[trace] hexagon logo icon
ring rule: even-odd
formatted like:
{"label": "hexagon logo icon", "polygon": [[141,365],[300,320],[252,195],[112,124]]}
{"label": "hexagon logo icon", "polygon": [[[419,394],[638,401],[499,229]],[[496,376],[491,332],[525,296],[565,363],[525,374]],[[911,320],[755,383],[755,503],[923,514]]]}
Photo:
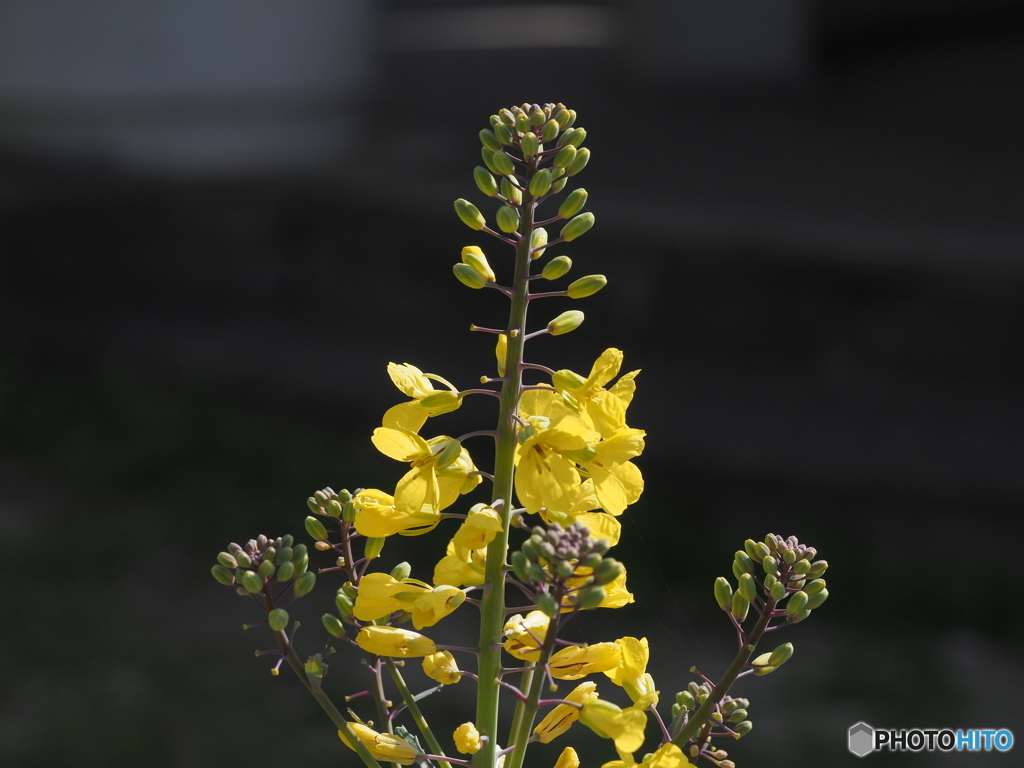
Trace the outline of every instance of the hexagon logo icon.
{"label": "hexagon logo icon", "polygon": [[873,727],[863,722],[860,722],[850,727],[848,733],[848,748],[850,752],[859,757],[862,757],[874,751],[873,740],[874,731]]}

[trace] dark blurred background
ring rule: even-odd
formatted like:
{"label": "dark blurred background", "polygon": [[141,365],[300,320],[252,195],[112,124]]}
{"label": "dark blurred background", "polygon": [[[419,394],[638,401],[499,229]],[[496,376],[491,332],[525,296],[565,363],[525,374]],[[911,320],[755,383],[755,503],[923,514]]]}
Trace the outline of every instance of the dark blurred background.
{"label": "dark blurred background", "polygon": [[[503,324],[504,302],[463,289],[449,273],[461,245],[483,244],[500,272],[508,257],[457,221],[450,202],[464,196],[486,208],[470,177],[488,115],[511,103],[562,101],[577,110],[594,158],[581,178],[598,221],[592,234],[564,248],[580,274],[606,273],[611,287],[586,303],[587,323],[570,337],[536,342],[536,359],[583,372],[607,345],[626,350],[626,369],[644,368],[629,423],[649,430],[645,497],[626,515],[620,548],[638,604],[590,620],[588,640],[646,634],[665,705],[695,665],[718,676],[735,642],[710,589],[746,537],[795,533],[830,561],[830,600],[810,621],[775,637],[796,644],[795,660],[775,675],[740,683],[756,728],[731,751],[741,768],[853,765],[845,730],[860,719],[878,727],[1009,728],[1024,737],[1020,523],[1024,489],[1024,6],[1011,0],[657,0],[546,3],[334,0],[208,0],[163,4],[120,0],[7,0],[0,9],[0,539],[8,585],[0,594],[0,765],[13,766],[355,765],[312,700],[254,650],[271,646],[247,604],[208,576],[215,554],[231,540],[301,531],[307,495],[322,487],[392,486],[401,470],[368,443],[383,410],[401,399],[384,374],[387,361],[408,361],[467,387],[492,368],[491,340],[465,333],[468,323]],[[319,619],[337,586],[328,577],[294,610],[303,653],[324,648]],[[388,542],[386,567],[404,557],[427,565],[440,557],[445,535]],[[876,765],[1008,764],[1012,756],[872,755]],[[494,417],[489,401],[430,425],[455,435]],[[611,749],[577,727],[553,746],[583,743],[586,768],[612,758]],[[469,718],[466,681],[440,703],[453,725]],[[328,681],[339,698],[362,684],[340,659]],[[537,322],[566,307],[539,307]]]}

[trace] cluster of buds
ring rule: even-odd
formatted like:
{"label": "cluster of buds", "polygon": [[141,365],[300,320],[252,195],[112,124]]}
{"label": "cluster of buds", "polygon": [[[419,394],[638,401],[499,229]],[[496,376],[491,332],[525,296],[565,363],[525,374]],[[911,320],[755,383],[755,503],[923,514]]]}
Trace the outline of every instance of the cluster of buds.
{"label": "cluster of buds", "polygon": [[[752,731],[752,723],[747,719],[749,700],[745,698],[735,698],[725,694],[714,706],[710,719],[713,726],[720,726],[736,739]],[[707,682],[703,683],[690,682],[686,690],[677,693],[672,708],[673,721],[679,717],[679,722],[685,724],[690,714],[707,701],[712,696],[713,686]],[[721,757],[727,757],[725,753],[720,753]]]}
{"label": "cluster of buds", "polygon": [[334,518],[340,518],[350,523],[354,521],[357,510],[352,502],[352,494],[345,489],[335,492],[332,488],[328,487],[317,491],[307,499],[307,505],[310,511],[315,515]]}
{"label": "cluster of buds", "polygon": [[[511,564],[516,575],[523,584],[538,589],[537,599],[538,607],[551,617],[563,609],[587,609],[597,607],[608,596],[604,586],[616,580],[623,572],[623,566],[616,559],[603,557],[609,547],[607,540],[591,538],[589,528],[579,523],[573,523],[563,529],[557,522],[547,528],[536,526],[518,552],[512,553]],[[561,607],[551,593],[557,593],[561,599]]]}
{"label": "cluster of buds", "polygon": [[[821,578],[829,566],[825,560],[814,560],[817,553],[815,548],[800,543],[794,535],[786,539],[770,532],[763,542],[746,541],[743,550],[736,551],[732,567],[733,574],[737,580],[736,591],[725,577],[719,577],[715,584],[715,597],[721,609],[730,613],[738,623],[745,621],[751,603],[760,607],[770,602],[773,608],[786,604],[776,615],[784,615],[789,623],[796,623],[807,618],[812,610],[823,604],[828,596],[825,579]],[[764,574],[759,578],[757,565]],[[764,597],[758,595],[759,588]]]}
{"label": "cluster of buds", "polygon": [[[306,544],[295,544],[292,535],[271,539],[261,534],[255,539],[251,539],[243,547],[233,542],[229,544],[228,549],[218,554],[217,563],[210,571],[217,581],[228,586],[237,586],[237,593],[244,596],[269,595],[274,584],[292,582],[291,586],[294,597],[301,597],[309,593],[315,584],[316,574],[307,570],[309,560]],[[275,631],[283,630],[290,620],[285,609],[276,608],[268,612],[268,620]]]}

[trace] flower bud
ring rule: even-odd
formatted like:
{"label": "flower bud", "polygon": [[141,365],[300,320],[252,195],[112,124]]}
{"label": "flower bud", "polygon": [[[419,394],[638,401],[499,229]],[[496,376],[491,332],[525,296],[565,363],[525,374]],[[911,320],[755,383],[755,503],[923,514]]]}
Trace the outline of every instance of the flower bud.
{"label": "flower bud", "polygon": [[575,129],[569,128],[564,131],[557,142],[556,146],[560,148],[565,146],[569,141]]}
{"label": "flower bud", "polygon": [[805,609],[812,610],[818,608],[828,599],[828,589],[822,588],[810,596]]}
{"label": "flower bud", "polygon": [[823,560],[819,560],[812,563],[811,568],[808,572],[807,576],[812,579],[820,578],[826,571],[828,567],[827,561]]}
{"label": "flower bud", "polygon": [[744,573],[738,580],[738,590],[745,600],[752,603],[756,597],[756,585],[752,576],[748,573]]}
{"label": "flower bud", "polygon": [[531,120],[529,116],[523,112],[520,112],[516,114],[516,118],[515,129],[520,133],[525,134],[531,130]]}
{"label": "flower bud", "polygon": [[574,240],[591,229],[594,223],[594,214],[588,212],[576,216],[566,223],[560,233],[560,237],[567,242]]}
{"label": "flower bud", "polygon": [[561,108],[552,115],[552,119],[558,123],[561,130],[571,125],[572,120],[570,111],[564,108]]}
{"label": "flower bud", "polygon": [[333,499],[327,504],[326,510],[329,515],[336,518],[341,518],[343,511],[343,507],[341,502],[337,499]]}
{"label": "flower bud", "polygon": [[590,150],[587,148],[581,148],[577,152],[574,159],[569,166],[566,167],[566,175],[571,177],[582,171],[589,161],[590,155]]}
{"label": "flower bud", "polygon": [[799,559],[793,566],[792,573],[799,575],[807,574],[810,569],[811,565],[809,561],[805,559]]}
{"label": "flower bud", "polygon": [[373,538],[375,537],[368,537],[364,545],[364,557],[367,559],[374,559],[380,556],[384,545],[386,541],[386,537]]}
{"label": "flower bud", "polygon": [[752,721],[746,720],[736,724],[732,729],[736,732],[736,737],[737,739],[749,733],[752,729]]}
{"label": "flower bud", "polygon": [[322,541],[326,540],[328,536],[326,528],[320,520],[312,516],[308,516],[305,520],[305,527],[310,536],[318,541]]}
{"label": "flower bud", "polygon": [[480,230],[485,226],[486,222],[483,216],[480,212],[472,203],[460,198],[455,201],[454,206],[457,214],[464,224],[475,230]]}
{"label": "flower bud", "polygon": [[760,562],[765,573],[774,576],[778,573],[778,564],[774,557],[767,555]]}
{"label": "flower bud", "polygon": [[796,559],[796,554],[794,550],[790,548],[787,548],[782,551],[782,558],[785,563],[791,565],[795,563]]}
{"label": "flower bud", "polygon": [[501,145],[510,146],[513,142],[512,132],[509,126],[505,125],[501,125],[496,127],[495,128],[495,135]]}
{"label": "flower bud", "polygon": [[499,116],[503,124],[510,127],[515,125],[515,117],[511,111],[506,108],[502,108],[504,109],[499,110],[498,116]]}
{"label": "flower bud", "polygon": [[735,554],[735,560],[739,566],[742,572],[750,574],[754,573],[754,567],[752,562],[748,555],[743,550],[738,550]]}
{"label": "flower bud", "polygon": [[554,258],[545,265],[541,273],[544,278],[550,280],[554,280],[563,276],[570,271],[572,263],[570,258],[566,256],[559,256]]}
{"label": "flower bud", "polygon": [[[557,180],[552,183],[551,191],[550,189],[551,194],[557,194],[561,192],[565,186],[567,182],[567,178],[563,177],[564,178],[557,178]],[[562,171],[562,168],[557,170]],[[553,175],[554,178],[554,172]]]}
{"label": "flower bud", "polygon": [[497,372],[499,377],[505,377],[506,362],[508,345],[508,338],[506,334],[498,334],[495,351],[497,366]]}
{"label": "flower bud", "polygon": [[794,649],[792,643],[786,643],[779,646],[773,651],[772,651],[768,660],[769,665],[777,667],[782,665],[792,657]]}
{"label": "flower bud", "polygon": [[217,555],[217,562],[223,567],[227,569],[234,569],[239,567],[239,564],[234,556],[226,552],[222,552]]}
{"label": "flower bud", "polygon": [[485,168],[481,166],[476,166],[473,172],[474,180],[481,192],[490,197],[494,197],[498,191],[498,184],[493,175]]}
{"label": "flower bud", "polygon": [[787,614],[791,616],[803,610],[807,605],[809,598],[806,592],[801,591],[797,591],[790,596],[785,607]]}
{"label": "flower bud", "polygon": [[494,153],[492,159],[495,167],[500,175],[512,175],[515,171],[515,167],[510,157],[506,154],[504,150],[499,150]]}
{"label": "flower bud", "polygon": [[442,470],[449,467],[458,460],[462,452],[462,444],[457,440],[451,438],[436,455],[435,466],[437,470]]}
{"label": "flower bud", "polygon": [[294,574],[295,567],[293,562],[289,560],[281,564],[278,568],[276,574],[278,581],[282,582],[286,582],[290,580]]}
{"label": "flower bud", "polygon": [[515,183],[514,185],[508,176],[503,176],[501,180],[500,187],[501,195],[509,201],[517,205],[522,204],[522,191]]}
{"label": "flower bud", "polygon": [[327,632],[335,638],[342,639],[346,639],[346,632],[343,623],[336,617],[333,614],[327,613],[322,616],[322,623]]}
{"label": "flower bud", "polygon": [[251,564],[251,559],[246,552],[239,550],[239,551],[232,553],[237,563],[239,568],[248,568]]}
{"label": "flower bud", "polygon": [[253,571],[244,570],[238,572],[236,576],[237,580],[246,591],[252,594],[260,593],[263,588],[263,580]]}
{"label": "flower bud", "polygon": [[569,285],[567,289],[567,294],[569,298],[576,299],[587,297],[596,293],[607,285],[607,278],[603,275],[590,275],[578,279]]}
{"label": "flower bud", "polygon": [[536,173],[529,183],[529,193],[534,197],[541,197],[549,191],[552,183],[550,170],[546,169],[542,169]]}
{"label": "flower bud", "polygon": [[528,563],[527,556],[521,551],[517,551],[512,553],[510,561],[515,575],[521,582],[530,583],[531,580],[527,571]]}
{"label": "flower bud", "polygon": [[773,600],[780,601],[785,597],[787,593],[785,585],[781,582],[777,582],[770,587],[770,595]]}
{"label": "flower bud", "polygon": [[696,704],[694,697],[689,691],[683,691],[676,694],[676,703],[684,709],[691,710],[695,708]]}
{"label": "flower bud", "polygon": [[714,587],[714,592],[716,600],[722,610],[728,611],[731,607],[733,596],[733,591],[731,585],[725,577],[718,577],[715,582]]}
{"label": "flower bud", "polygon": [[568,168],[575,159],[577,152],[576,148],[571,145],[566,145],[556,154],[552,162],[554,168]]}
{"label": "flower bud", "polygon": [[771,656],[771,653],[764,653],[755,658],[751,663],[753,666],[755,676],[763,676],[775,671],[776,667],[769,665],[769,660]]}
{"label": "flower bud", "polygon": [[520,220],[519,213],[515,209],[508,206],[503,206],[496,212],[496,222],[500,230],[507,233],[515,232],[519,226]]}
{"label": "flower bud", "polygon": [[277,608],[269,612],[268,617],[268,622],[272,630],[277,631],[282,631],[287,627],[289,620],[289,614],[283,609]]}
{"label": "flower bud", "polygon": [[354,602],[345,594],[343,589],[339,589],[336,595],[335,603],[343,620],[350,622],[353,618]]}
{"label": "flower bud", "polygon": [[548,243],[548,233],[546,229],[542,227],[538,227],[534,229],[531,239],[531,249],[533,249],[533,259],[539,259],[544,253],[546,249],[542,247]]}
{"label": "flower bud", "polygon": [[320,511],[320,505],[318,501],[315,497],[309,497],[306,501],[308,507],[311,512],[316,513]]}
{"label": "flower bud", "polygon": [[539,144],[538,138],[533,132],[528,130],[521,139],[520,146],[524,156],[524,159],[529,159],[537,153]]}
{"label": "flower bud", "polygon": [[271,560],[265,560],[260,565],[257,572],[259,576],[265,579],[269,579],[273,577],[276,569]]}
{"label": "flower bud", "polygon": [[487,170],[493,174],[497,174],[500,175],[493,162],[493,152],[484,146],[481,151],[482,159]]}
{"label": "flower bud", "polygon": [[222,565],[218,564],[212,567],[211,572],[214,578],[220,583],[224,585],[230,586],[234,584],[235,580],[234,576],[230,570]]}
{"label": "flower bud", "polygon": [[585,140],[587,133],[585,129],[581,127],[572,129],[570,137],[566,141],[566,143],[579,148]]}
{"label": "flower bud", "polygon": [[498,140],[496,135],[493,130],[487,129],[482,129],[479,134],[480,139],[484,147],[488,149],[492,152],[500,148],[501,144]]}
{"label": "flower bud", "polygon": [[806,584],[803,590],[811,596],[825,589],[826,583],[825,579],[816,579]]}
{"label": "flower bud", "polygon": [[569,194],[558,210],[558,214],[563,218],[569,219],[576,215],[585,206],[588,196],[587,190],[579,188]]}
{"label": "flower bud", "polygon": [[610,558],[605,558],[596,568],[593,575],[595,584],[602,585],[611,583],[623,573],[624,569],[621,563],[614,559]]}
{"label": "flower bud", "polygon": [[545,123],[541,133],[541,141],[547,143],[552,141],[558,136],[560,129],[558,122],[552,118]]}
{"label": "flower bud", "polygon": [[731,612],[733,616],[738,622],[742,622],[746,619],[750,604],[738,590],[733,595],[732,599]]}
{"label": "flower bud", "polygon": [[349,500],[344,504],[342,518],[344,522],[351,524],[354,522],[358,513],[358,509],[353,500]]}
{"label": "flower bud", "polygon": [[805,608],[793,615],[787,617],[789,623],[793,624],[798,623],[802,621],[812,614],[810,609]]}
{"label": "flower bud", "polygon": [[561,335],[573,331],[581,325],[584,319],[583,312],[576,310],[570,310],[562,313],[548,323],[547,328],[552,335]]}
{"label": "flower bud", "polygon": [[607,592],[603,586],[594,585],[580,589],[577,594],[580,608],[585,610],[597,608],[607,597]]}
{"label": "flower bud", "polygon": [[307,571],[294,581],[293,590],[295,597],[302,597],[309,593],[314,587],[316,579],[316,574],[311,571]]}
{"label": "flower bud", "polygon": [[551,595],[547,593],[539,593],[536,597],[536,602],[538,609],[548,616],[553,617],[559,614],[559,605]]}
{"label": "flower bud", "polygon": [[761,556],[757,554],[756,543],[751,538],[744,541],[744,550],[753,562],[760,562]]}

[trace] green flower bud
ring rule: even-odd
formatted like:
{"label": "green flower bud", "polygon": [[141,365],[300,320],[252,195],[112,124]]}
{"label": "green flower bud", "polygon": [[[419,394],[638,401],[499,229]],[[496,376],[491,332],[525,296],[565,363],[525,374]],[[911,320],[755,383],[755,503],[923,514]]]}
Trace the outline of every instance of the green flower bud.
{"label": "green flower bud", "polygon": [[545,143],[551,142],[553,140],[558,136],[560,129],[558,122],[552,118],[545,123],[541,133],[541,141]]}
{"label": "green flower bud", "polygon": [[732,729],[735,731],[737,739],[748,734],[752,729],[752,722],[748,720],[736,724]]}
{"label": "green flower bud", "polygon": [[775,582],[770,589],[770,597],[775,600],[779,601],[786,597],[787,592],[785,586],[782,582]]}
{"label": "green flower bud", "polygon": [[774,557],[769,555],[762,558],[761,564],[766,574],[775,575],[778,573],[778,564]]}
{"label": "green flower bud", "polygon": [[511,111],[506,108],[500,109],[498,114],[503,124],[510,127],[515,125],[515,117]]}
{"label": "green flower bud", "polygon": [[537,259],[543,255],[546,249],[542,247],[546,245],[548,241],[548,233],[546,229],[542,227],[538,227],[534,229],[531,240],[531,247],[534,251],[532,258]]}
{"label": "green flower bud", "polygon": [[621,575],[624,569],[621,563],[614,559],[610,558],[605,558],[597,567],[594,572],[594,583],[600,585],[608,584],[612,582]]}
{"label": "green flower bud", "polygon": [[269,612],[268,617],[268,622],[272,630],[277,631],[281,631],[285,629],[289,622],[289,614],[283,609],[277,608]]}
{"label": "green flower bud", "polygon": [[315,497],[309,497],[306,501],[308,507],[310,511],[314,513],[318,513],[320,509],[320,505]]}
{"label": "green flower bud", "polygon": [[565,130],[563,134],[560,136],[558,141],[556,145],[558,148],[563,147],[570,142],[570,139],[575,130],[575,129],[570,128]]}
{"label": "green flower bud", "polygon": [[336,499],[332,499],[328,504],[325,511],[331,516],[337,518],[341,517],[343,509],[342,503]]}
{"label": "green flower bud", "polygon": [[751,557],[759,562],[765,557],[769,556],[771,551],[764,543],[760,542],[756,542],[755,547],[757,558]]}
{"label": "green flower bud", "polygon": [[798,577],[792,577],[787,580],[787,586],[791,589],[802,589],[805,584],[805,579]]}
{"label": "green flower bud", "polygon": [[588,212],[576,216],[566,223],[560,233],[560,237],[565,241],[570,242],[574,240],[591,229],[594,223],[594,214]]}
{"label": "green flower bud", "polygon": [[531,128],[531,120],[529,116],[523,112],[516,113],[515,129],[520,133],[526,134]]}
{"label": "green flower bud", "polygon": [[281,564],[278,568],[276,574],[278,580],[282,582],[286,582],[290,580],[294,574],[295,568],[294,563],[290,560]]}
{"label": "green flower bud", "polygon": [[744,573],[754,573],[755,569],[751,560],[744,551],[738,550],[735,554],[735,560],[739,565],[741,569]]}
{"label": "green flower bud", "polygon": [[294,581],[293,588],[295,597],[302,597],[309,593],[314,587],[316,579],[316,574],[311,571],[307,571]]}
{"label": "green flower bud", "polygon": [[259,567],[257,572],[262,578],[267,579],[272,578],[276,570],[276,569],[272,561],[267,560],[262,562]]}
{"label": "green flower bud", "polygon": [[527,131],[521,139],[520,146],[524,156],[524,159],[528,159],[535,155],[538,151],[539,143],[537,136],[531,131]]}
{"label": "green flower bud", "polygon": [[436,412],[450,412],[458,408],[461,402],[458,394],[449,390],[440,390],[423,398],[418,402],[421,406]]}
{"label": "green flower bud", "polygon": [[556,573],[557,577],[562,580],[567,580],[574,574],[574,565],[568,561],[561,560],[557,562]]}
{"label": "green flower bud", "polygon": [[217,555],[217,560],[220,565],[227,569],[234,569],[239,567],[239,564],[234,556],[226,552],[222,552]]}
{"label": "green flower bud", "polygon": [[566,145],[556,154],[553,160],[553,166],[557,168],[568,168],[575,159],[576,157],[577,151],[575,147],[571,145]]}
{"label": "green flower bud", "polygon": [[558,604],[550,594],[546,593],[539,593],[536,598],[537,608],[550,617],[558,616],[559,608]]}
{"label": "green flower bud", "polygon": [[571,129],[571,134],[567,141],[567,143],[579,148],[585,140],[587,133],[583,127]]}
{"label": "green flower bud", "polygon": [[492,159],[495,167],[500,175],[510,175],[515,173],[515,167],[510,157],[506,154],[504,150],[498,150],[493,155]]}
{"label": "green flower bud", "polygon": [[589,586],[579,590],[578,595],[579,604],[580,608],[585,610],[597,608],[607,598],[607,592],[603,586],[596,585]]}
{"label": "green flower bud", "polygon": [[351,621],[353,616],[354,602],[345,594],[343,589],[339,589],[335,598],[335,603],[344,621]]}
{"label": "green flower bud", "polygon": [[782,665],[792,657],[794,649],[792,643],[786,643],[779,646],[773,651],[772,651],[768,660],[768,664],[777,667]]}
{"label": "green flower bud", "polygon": [[263,588],[263,581],[255,572],[246,570],[238,571],[236,575],[237,580],[246,591],[252,594],[260,593]]}
{"label": "green flower bud", "polygon": [[322,490],[314,492],[314,497],[319,508],[326,504],[329,499],[328,495]]}
{"label": "green flower bud", "polygon": [[756,584],[752,576],[748,573],[744,573],[738,580],[738,590],[745,600],[752,603],[756,597]]}
{"label": "green flower bud", "polygon": [[[451,466],[461,456],[462,450],[462,444],[457,440],[451,438],[444,446],[437,455],[435,462],[435,466],[437,470],[442,470]],[[455,393],[448,393],[454,395]]]}
{"label": "green flower bud", "polygon": [[548,323],[547,327],[551,335],[560,335],[571,332],[580,326],[584,320],[584,316],[582,312],[577,310],[570,310],[562,313]]}
{"label": "green flower bud", "polygon": [[690,681],[687,686],[687,690],[696,701],[699,697],[701,690],[700,686],[696,682]]}
{"label": "green flower bud", "polygon": [[[560,193],[566,185],[568,179],[563,177],[564,178],[557,178],[556,176],[557,180],[552,183],[551,192],[552,195]],[[562,171],[564,169],[557,169],[558,171]],[[555,177],[554,171],[552,176]]]}
{"label": "green flower bud", "polygon": [[736,579],[738,579],[742,576],[744,572],[738,562],[734,559],[731,569],[733,574]]}
{"label": "green flower bud", "polygon": [[755,676],[763,676],[775,671],[776,667],[769,665],[770,653],[764,653],[755,658],[752,662]]}
{"label": "green flower bud", "polygon": [[746,709],[738,708],[733,711],[729,716],[729,722],[739,722],[745,719],[748,713]]}
{"label": "green flower bud", "polygon": [[293,558],[292,562],[294,566],[294,576],[297,577],[302,576],[306,571],[308,567],[308,563],[309,559],[307,554],[304,552],[300,557]]}
{"label": "green flower bud", "polygon": [[502,146],[493,130],[484,129],[479,132],[480,139],[484,147],[492,152],[497,150]]}
{"label": "green flower bud", "polygon": [[789,623],[793,624],[798,623],[802,621],[812,614],[810,609],[805,608],[795,614],[787,616]]}
{"label": "green flower bud", "polygon": [[309,515],[305,520],[305,527],[310,536],[318,541],[322,541],[326,540],[328,536],[326,528],[318,518]]}
{"label": "green flower bud", "polygon": [[476,166],[473,173],[475,182],[482,193],[490,197],[494,197],[498,191],[498,184],[493,175],[485,168],[481,166]]}
{"label": "green flower bud", "polygon": [[364,545],[364,557],[368,559],[374,559],[380,556],[384,545],[386,541],[385,537],[376,538],[368,537]]}
{"label": "green flower bud", "polygon": [[827,582],[823,579],[816,579],[806,584],[803,590],[812,596],[825,588]]}
{"label": "green flower bud", "polygon": [[536,173],[529,183],[529,193],[534,197],[541,197],[549,191],[552,181],[549,169],[542,169]]}
{"label": "green flower bud", "polygon": [[411,565],[407,562],[403,561],[395,566],[392,570],[390,574],[396,581],[401,581],[408,578],[411,574]]}
{"label": "green flower bud", "polygon": [[762,558],[757,554],[756,543],[751,538],[744,541],[744,550],[753,562],[760,562]]}
{"label": "green flower bud", "polygon": [[584,169],[584,167],[588,164],[590,157],[590,150],[587,148],[583,148],[578,150],[573,161],[566,169],[567,176],[574,176]]}
{"label": "green flower bud", "polygon": [[806,607],[809,610],[815,609],[819,607],[827,600],[829,594],[827,589],[823,588],[818,591],[809,597]]}
{"label": "green flower bud", "polygon": [[750,603],[745,599],[741,593],[737,591],[733,595],[731,609],[733,617],[739,622],[743,622],[747,615],[749,609]]}
{"label": "green flower bud", "polygon": [[503,124],[494,128],[496,137],[501,145],[510,146],[513,142],[513,138],[511,130],[509,127]]}
{"label": "green flower bud", "polygon": [[512,554],[511,559],[511,564],[516,577],[522,582],[528,584],[532,581],[527,570],[529,563],[526,555],[521,551],[517,551]]}
{"label": "green flower bud", "polygon": [[534,562],[528,565],[528,574],[530,578],[530,581],[541,583],[545,582],[547,574],[541,566]]}
{"label": "green flower bud", "polygon": [[542,125],[546,121],[547,117],[542,109],[533,109],[530,115],[531,125],[534,127]]}
{"label": "green flower bud", "polygon": [[676,696],[676,701],[679,706],[687,710],[691,710],[695,708],[696,704],[694,697],[689,691],[681,691]]}
{"label": "green flower bud", "polygon": [[511,207],[507,206],[503,206],[496,212],[496,222],[499,229],[504,232],[509,233],[515,232],[518,228],[520,223],[520,219],[518,211]]}
{"label": "green flower bud", "polygon": [[716,600],[722,610],[726,611],[730,610],[733,596],[733,590],[728,580],[724,577],[718,577],[715,582],[714,587],[714,592]]}
{"label": "green flower bud", "polygon": [[327,665],[323,664],[322,658],[321,654],[315,654],[307,659],[304,666],[304,670],[307,677],[322,679],[325,673]]}
{"label": "green flower bud", "polygon": [[239,568],[246,568],[250,566],[252,561],[246,552],[240,550],[233,553],[233,555],[237,563]]}
{"label": "green flower bud", "polygon": [[607,285],[607,278],[603,275],[590,275],[578,279],[568,286],[567,291],[569,298],[576,299],[587,297],[596,293]]}
{"label": "green flower bud", "polygon": [[345,523],[352,524],[354,522],[358,513],[358,510],[353,501],[349,500],[343,507],[343,511],[342,518]]}
{"label": "green flower bud", "polygon": [[794,550],[787,548],[782,551],[782,558],[785,563],[791,565],[795,563],[796,559],[796,554]]}
{"label": "green flower bud", "polygon": [[793,615],[804,609],[808,603],[809,597],[806,592],[798,591],[790,595],[785,608],[788,615]]}
{"label": "green flower bud", "polygon": [[224,585],[230,586],[234,584],[235,580],[234,576],[230,570],[222,565],[218,564],[212,567],[211,572],[214,578],[220,583]]}
{"label": "green flower bud", "polygon": [[764,579],[764,586],[766,590],[770,590],[779,581],[773,574],[767,574]]}
{"label": "green flower bud", "polygon": [[336,617],[332,614],[328,613],[322,616],[322,623],[327,632],[334,637],[340,639],[345,639],[346,635],[343,623]]}
{"label": "green flower bud", "polygon": [[486,222],[483,216],[480,212],[472,203],[460,198],[455,201],[454,206],[457,214],[462,222],[474,230],[480,230],[485,226]]}
{"label": "green flower bud", "polygon": [[570,258],[566,256],[559,256],[554,258],[545,265],[541,273],[544,278],[548,280],[555,280],[565,275],[570,271],[572,263]]}
{"label": "green flower bud", "polygon": [[827,561],[823,560],[819,560],[812,563],[811,568],[808,572],[808,577],[814,579],[821,577],[826,571],[828,567]]}
{"label": "green flower bud", "polygon": [[712,722],[716,725],[721,725],[724,719],[720,712],[715,711],[711,714],[710,718]]}
{"label": "green flower bud", "polygon": [[503,176],[501,180],[500,188],[502,196],[511,202],[517,204],[521,204],[522,200],[522,190],[510,180],[507,176]]}
{"label": "green flower bud", "polygon": [[809,561],[805,559],[799,559],[793,566],[792,573],[800,575],[806,574],[810,569],[811,565]]}
{"label": "green flower bud", "polygon": [[569,110],[562,108],[552,115],[552,119],[557,123],[560,129],[563,129],[570,125],[572,121]]}
{"label": "green flower bud", "polygon": [[588,195],[585,189],[579,188],[570,193],[559,208],[558,213],[562,218],[571,218],[577,214],[583,208],[586,203]]}
{"label": "green flower bud", "polygon": [[483,146],[481,153],[482,159],[487,170],[493,174],[500,175],[493,162],[493,156],[494,152]]}

